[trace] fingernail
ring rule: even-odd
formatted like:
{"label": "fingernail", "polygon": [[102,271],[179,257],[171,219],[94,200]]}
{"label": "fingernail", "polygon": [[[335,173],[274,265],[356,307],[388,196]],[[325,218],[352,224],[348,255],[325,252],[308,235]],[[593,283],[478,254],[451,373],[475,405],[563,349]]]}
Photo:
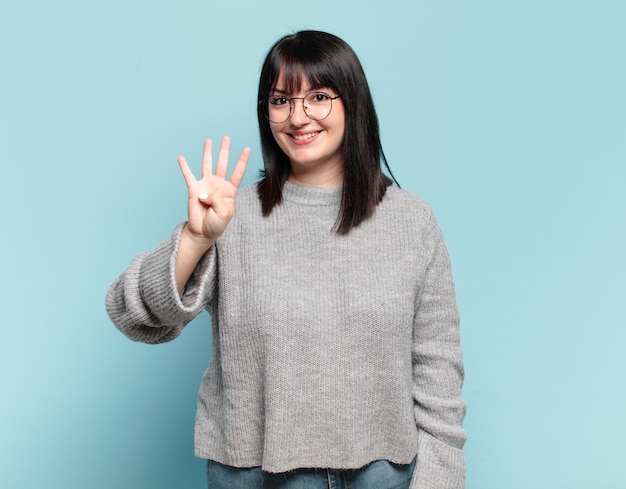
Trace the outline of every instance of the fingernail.
{"label": "fingernail", "polygon": [[199,194],[198,198],[203,200],[208,198],[208,194],[204,193],[203,194]]}

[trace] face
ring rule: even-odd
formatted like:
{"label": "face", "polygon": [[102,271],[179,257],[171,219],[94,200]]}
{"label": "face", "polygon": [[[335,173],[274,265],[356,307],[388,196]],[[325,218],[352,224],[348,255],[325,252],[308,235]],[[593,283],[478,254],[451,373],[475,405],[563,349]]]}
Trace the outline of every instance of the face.
{"label": "face", "polygon": [[[269,123],[273,135],[277,143],[290,160],[293,174],[304,173],[308,174],[319,173],[319,174],[337,172],[343,173],[343,166],[342,145],[345,129],[345,109],[340,97],[332,100],[332,109],[329,115],[321,120],[314,120],[308,117],[303,108],[303,101],[299,99],[292,101],[293,107],[290,118],[282,123]],[[275,89],[270,95],[280,95],[288,98],[295,97],[303,97],[312,91],[308,83],[303,82],[299,93],[285,93],[285,85],[280,76]],[[324,92],[333,97],[339,95],[330,88],[321,88],[314,91]]]}

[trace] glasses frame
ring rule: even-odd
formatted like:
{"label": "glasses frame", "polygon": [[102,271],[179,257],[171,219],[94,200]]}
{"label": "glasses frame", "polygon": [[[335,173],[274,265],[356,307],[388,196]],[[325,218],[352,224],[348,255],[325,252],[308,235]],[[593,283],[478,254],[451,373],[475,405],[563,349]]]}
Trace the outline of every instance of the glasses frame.
{"label": "glasses frame", "polygon": [[[263,105],[263,113],[268,121],[275,124],[281,124],[287,122],[292,116],[294,109],[294,100],[302,100],[303,111],[308,118],[312,120],[319,121],[326,119],[332,111],[333,105],[333,101],[342,96],[340,95],[332,96],[326,92],[318,90],[314,90],[305,94],[304,97],[284,97],[289,103],[289,114],[285,119],[279,122],[271,120],[269,114],[269,96],[260,101],[259,100],[259,105]],[[309,96],[314,94],[321,94],[327,96],[330,101],[330,108],[327,114],[321,118],[315,118],[310,116],[304,103],[305,99]]]}

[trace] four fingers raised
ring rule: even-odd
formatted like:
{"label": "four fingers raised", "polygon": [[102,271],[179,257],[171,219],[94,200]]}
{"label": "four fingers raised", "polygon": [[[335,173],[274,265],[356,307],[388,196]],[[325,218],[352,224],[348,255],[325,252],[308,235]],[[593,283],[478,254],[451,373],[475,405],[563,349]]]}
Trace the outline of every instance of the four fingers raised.
{"label": "four fingers raised", "polygon": [[[225,180],[228,168],[228,161],[230,150],[230,136],[223,136],[221,142],[214,176]],[[238,189],[242,181],[246,169],[250,154],[250,148],[246,147],[242,151],[228,182]],[[213,140],[209,138],[204,141],[202,164],[202,178],[213,175],[212,158]],[[188,188],[197,181],[186,160],[183,156],[178,156],[178,163]]]}

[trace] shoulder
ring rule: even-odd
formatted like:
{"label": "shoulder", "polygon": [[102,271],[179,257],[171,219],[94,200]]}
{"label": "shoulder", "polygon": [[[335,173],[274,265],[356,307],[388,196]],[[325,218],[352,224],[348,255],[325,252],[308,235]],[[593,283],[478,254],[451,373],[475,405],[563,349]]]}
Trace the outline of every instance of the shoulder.
{"label": "shoulder", "polygon": [[379,211],[386,213],[390,213],[399,217],[426,222],[430,222],[433,218],[432,208],[429,203],[419,196],[408,191],[395,186],[389,186],[386,190],[385,196],[379,205]]}
{"label": "shoulder", "polygon": [[398,233],[406,237],[414,243],[420,243],[427,254],[443,249],[446,254],[443,234],[430,204],[420,197],[406,190],[391,186],[387,190],[384,200],[379,204],[380,212],[378,220],[383,221],[387,220],[391,223],[389,233]]}

